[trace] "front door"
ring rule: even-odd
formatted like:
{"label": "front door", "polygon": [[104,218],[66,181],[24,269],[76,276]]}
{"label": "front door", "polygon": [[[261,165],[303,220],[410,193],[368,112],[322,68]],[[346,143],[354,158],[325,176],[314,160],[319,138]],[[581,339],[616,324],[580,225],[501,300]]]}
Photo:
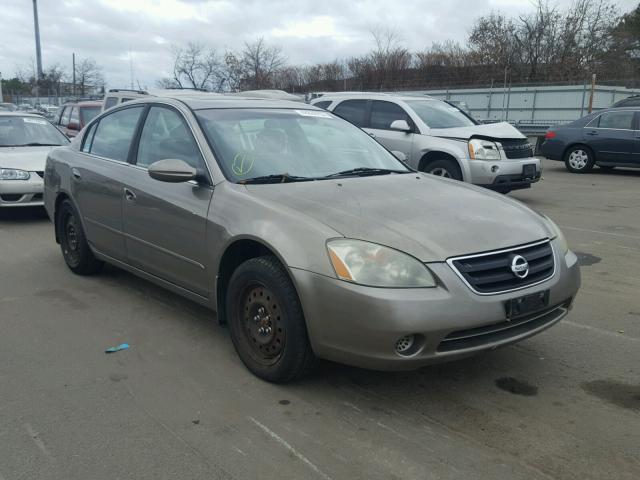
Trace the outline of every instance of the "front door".
{"label": "front door", "polygon": [[[122,191],[124,228],[128,264],[195,293],[206,296],[212,273],[208,271],[206,244],[206,219],[213,192],[207,178],[204,161],[187,123],[178,111],[167,106],[151,106],[141,132],[135,163]],[[168,183],[152,179],[148,174],[146,167],[161,159],[180,159],[195,167],[201,174],[202,180],[198,182]]]}
{"label": "front door", "polygon": [[633,130],[635,112],[628,110],[622,110],[618,111],[609,111],[604,113],[597,118],[584,128],[584,138],[586,143],[591,147],[595,154],[596,162],[634,163],[634,153],[637,140],[637,131]]}
{"label": "front door", "polygon": [[402,107],[392,102],[373,100],[371,103],[371,110],[370,117],[367,128],[364,129],[375,138],[390,151],[399,151],[405,154],[408,163],[411,163],[412,145],[415,133],[393,130],[389,127],[395,120],[405,120],[411,127],[415,129],[413,122],[409,116]]}

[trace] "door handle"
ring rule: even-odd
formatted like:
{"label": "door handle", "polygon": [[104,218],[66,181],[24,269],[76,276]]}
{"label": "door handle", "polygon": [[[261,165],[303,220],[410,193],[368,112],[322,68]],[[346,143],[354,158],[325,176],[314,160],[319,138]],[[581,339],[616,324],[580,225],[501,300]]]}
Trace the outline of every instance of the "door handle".
{"label": "door handle", "polygon": [[124,193],[125,197],[128,201],[134,201],[136,200],[136,196],[134,192],[125,187],[124,189]]}
{"label": "door handle", "polygon": [[369,136],[373,137],[371,138],[376,138],[376,137],[375,133],[371,132],[367,132]]}
{"label": "door handle", "polygon": [[76,168],[72,168],[71,171],[72,175],[75,179],[80,180],[82,176],[81,175],[80,171]]}
{"label": "door handle", "polygon": [[598,135],[598,132],[592,131],[590,132],[586,132],[586,135],[594,136]]}

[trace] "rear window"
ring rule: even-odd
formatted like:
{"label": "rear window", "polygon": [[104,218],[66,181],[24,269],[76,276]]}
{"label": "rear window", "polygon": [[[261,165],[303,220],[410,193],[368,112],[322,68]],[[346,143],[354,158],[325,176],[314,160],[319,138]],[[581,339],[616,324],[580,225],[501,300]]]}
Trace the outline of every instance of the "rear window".
{"label": "rear window", "polygon": [[326,108],[333,102],[329,101],[319,101],[321,102],[314,103],[313,106],[324,109],[328,109]]}

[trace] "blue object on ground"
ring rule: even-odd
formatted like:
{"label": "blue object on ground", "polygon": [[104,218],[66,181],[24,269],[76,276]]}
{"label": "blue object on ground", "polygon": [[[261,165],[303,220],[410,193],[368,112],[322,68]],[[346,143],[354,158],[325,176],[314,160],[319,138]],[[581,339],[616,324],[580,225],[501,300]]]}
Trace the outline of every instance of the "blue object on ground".
{"label": "blue object on ground", "polygon": [[110,353],[114,353],[119,351],[124,350],[129,348],[129,344],[125,343],[123,343],[118,346],[114,347],[107,348],[105,351],[105,353],[109,354]]}

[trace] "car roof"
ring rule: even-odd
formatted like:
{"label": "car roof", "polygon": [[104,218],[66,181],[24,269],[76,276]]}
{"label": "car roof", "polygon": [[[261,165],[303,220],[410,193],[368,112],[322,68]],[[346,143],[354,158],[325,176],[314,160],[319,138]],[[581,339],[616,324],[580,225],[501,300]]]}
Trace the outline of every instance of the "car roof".
{"label": "car roof", "polygon": [[320,101],[327,100],[334,98],[340,98],[351,97],[355,98],[362,97],[368,99],[372,99],[389,100],[389,99],[405,101],[406,100],[414,100],[418,99],[429,100],[440,100],[425,94],[418,94],[412,95],[408,94],[396,93],[368,92],[350,92],[346,91],[344,92],[336,92],[326,93],[321,96],[314,99],[313,102],[316,103]]}
{"label": "car roof", "polygon": [[87,101],[67,102],[61,106],[65,106],[69,106],[90,107],[101,107],[103,102],[100,100],[98,101]]}
{"label": "car roof", "polygon": [[[325,111],[311,105],[295,101],[251,97],[235,96],[229,96],[217,94],[203,93],[197,93],[190,96],[184,95],[165,95],[164,98],[172,98],[185,104],[193,110],[214,109],[235,109],[244,108],[248,109],[252,108],[285,109],[312,110]],[[148,102],[153,102],[153,97],[136,98],[135,103]]]}

